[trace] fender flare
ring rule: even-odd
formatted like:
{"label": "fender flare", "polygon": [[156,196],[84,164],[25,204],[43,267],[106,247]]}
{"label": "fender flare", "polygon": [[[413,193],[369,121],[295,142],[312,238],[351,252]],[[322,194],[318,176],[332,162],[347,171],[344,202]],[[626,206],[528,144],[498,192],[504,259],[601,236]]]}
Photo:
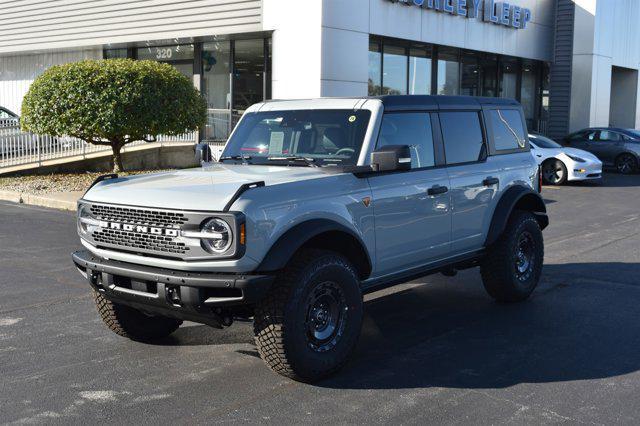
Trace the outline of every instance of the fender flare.
{"label": "fender flare", "polygon": [[256,270],[266,272],[279,270],[285,267],[288,262],[298,250],[313,238],[327,232],[340,232],[348,235],[356,241],[366,256],[369,272],[372,265],[370,256],[363,241],[357,233],[345,226],[339,223],[329,219],[311,219],[294,226],[283,234],[278,239],[271,247]]}
{"label": "fender flare", "polygon": [[496,241],[506,228],[509,219],[516,206],[532,213],[533,213],[540,226],[541,229],[547,228],[549,222],[545,204],[540,194],[525,186],[518,185],[508,188],[498,202],[495,209],[485,243],[485,247],[487,247]]}

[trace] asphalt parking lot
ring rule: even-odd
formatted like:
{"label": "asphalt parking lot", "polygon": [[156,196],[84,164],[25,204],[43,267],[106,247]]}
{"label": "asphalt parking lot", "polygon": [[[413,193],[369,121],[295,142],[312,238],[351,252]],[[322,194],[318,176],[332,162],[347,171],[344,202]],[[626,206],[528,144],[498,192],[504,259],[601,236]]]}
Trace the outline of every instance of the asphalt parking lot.
{"label": "asphalt parking lot", "polygon": [[314,385],[299,384],[273,374],[257,356],[250,323],[237,323],[224,331],[189,323],[158,345],[135,343],[112,334],[97,317],[88,286],[72,266],[69,254],[79,246],[72,213],[0,202],[0,423],[205,423],[218,422],[295,424],[300,423],[386,423],[505,424],[540,423],[639,424],[640,416],[640,176],[606,175],[602,185],[579,184],[543,190],[552,225],[545,231],[546,257],[542,283],[529,301],[516,305],[497,305],[484,292],[477,269],[466,271],[451,279],[438,275],[367,297],[364,330],[354,358],[339,375]]}

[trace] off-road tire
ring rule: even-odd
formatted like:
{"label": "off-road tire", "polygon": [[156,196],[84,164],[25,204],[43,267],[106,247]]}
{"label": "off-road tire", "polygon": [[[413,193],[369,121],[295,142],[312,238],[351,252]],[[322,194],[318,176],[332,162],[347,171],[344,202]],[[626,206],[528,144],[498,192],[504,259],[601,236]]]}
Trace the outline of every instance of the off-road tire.
{"label": "off-road tire", "polygon": [[159,316],[149,316],[133,308],[112,302],[99,292],[94,291],[94,298],[97,309],[104,323],[110,330],[119,335],[133,340],[145,342],[160,339],[169,335],[179,328],[182,322],[181,320]]}
{"label": "off-road tire", "polygon": [[[357,272],[350,262],[342,255],[326,250],[308,249],[298,253],[278,276],[267,296],[256,306],[254,320],[255,340],[260,356],[273,371],[295,380],[305,382],[313,382],[336,372],[346,363],[358,340],[362,324],[363,307],[362,296]],[[326,282],[334,283],[343,293],[345,305],[343,330],[334,346],[323,352],[314,350],[308,336],[308,317],[311,307],[309,299]]]}
{"label": "off-road tire", "polygon": [[[542,270],[544,254],[543,236],[539,225],[533,214],[529,212],[516,210],[512,214],[504,231],[497,241],[491,245],[481,263],[481,274],[484,286],[489,295],[499,302],[517,302],[527,299],[538,284]],[[528,275],[523,274],[519,280],[517,260],[519,239],[525,233],[528,239],[530,235],[533,244],[531,269]]]}

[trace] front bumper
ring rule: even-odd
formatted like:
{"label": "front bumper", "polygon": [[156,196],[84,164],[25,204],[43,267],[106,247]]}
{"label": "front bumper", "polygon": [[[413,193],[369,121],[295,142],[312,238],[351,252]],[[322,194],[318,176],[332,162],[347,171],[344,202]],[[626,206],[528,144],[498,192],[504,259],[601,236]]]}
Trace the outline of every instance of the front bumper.
{"label": "front bumper", "polygon": [[602,178],[602,163],[598,162],[587,161],[586,163],[581,163],[575,162],[567,165],[568,173],[568,180],[571,181],[596,180]]}
{"label": "front bumper", "polygon": [[270,288],[275,276],[269,275],[227,274],[200,272],[187,272],[139,265],[101,258],[83,249],[72,254],[73,261],[78,270],[89,282],[93,289],[103,294],[112,301],[151,313],[218,326],[222,326],[219,313],[223,308],[251,305],[262,299]]}

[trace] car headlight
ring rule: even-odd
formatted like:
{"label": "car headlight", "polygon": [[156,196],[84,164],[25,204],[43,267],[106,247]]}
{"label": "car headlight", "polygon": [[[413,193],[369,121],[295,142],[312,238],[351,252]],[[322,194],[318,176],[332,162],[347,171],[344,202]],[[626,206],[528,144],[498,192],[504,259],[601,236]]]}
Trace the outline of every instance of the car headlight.
{"label": "car headlight", "polygon": [[81,234],[84,235],[91,233],[99,226],[99,221],[93,215],[90,209],[89,205],[81,204],[78,208],[78,229]]}
{"label": "car headlight", "polygon": [[584,163],[587,161],[582,158],[568,154],[566,154],[569,158],[579,163]]}
{"label": "car headlight", "polygon": [[212,218],[203,223],[201,227],[200,237],[203,247],[209,252],[218,254],[226,252],[231,246],[233,242],[233,233],[229,224],[225,221],[219,218]]}

